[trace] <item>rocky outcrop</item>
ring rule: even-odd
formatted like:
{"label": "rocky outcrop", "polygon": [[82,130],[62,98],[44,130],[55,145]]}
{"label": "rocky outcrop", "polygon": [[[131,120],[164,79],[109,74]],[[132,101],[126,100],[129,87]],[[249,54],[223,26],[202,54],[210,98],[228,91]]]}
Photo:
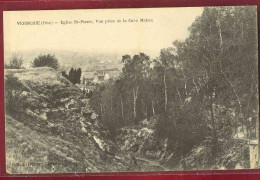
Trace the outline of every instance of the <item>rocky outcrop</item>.
{"label": "rocky outcrop", "polygon": [[167,139],[160,139],[158,138],[158,134],[156,131],[156,127],[158,122],[157,118],[152,118],[146,119],[140,122],[139,123],[138,125],[121,128],[118,132],[118,137],[117,135],[116,141],[123,152],[124,151],[125,151],[133,153],[137,156],[144,157],[146,158],[161,161],[164,156],[166,152],[167,144]]}
{"label": "rocky outcrop", "polygon": [[249,146],[247,142],[243,140],[237,139],[231,139],[228,141],[219,141],[219,146],[220,148],[216,157],[211,157],[211,146],[212,146],[209,140],[205,140],[199,145],[193,148],[191,152],[189,153],[184,157],[176,168],[181,170],[182,169],[190,170],[207,169],[223,169],[221,170],[230,169],[246,169],[250,168],[249,161]]}
{"label": "rocky outcrop", "polygon": [[164,169],[185,170],[200,170],[223,169],[245,169],[249,168],[249,146],[247,142],[243,140],[235,139],[230,139],[225,141],[219,139],[219,150],[216,157],[212,157],[212,145],[211,141],[207,139],[200,144],[193,147],[189,153],[182,157],[177,156],[169,147],[168,149],[169,143],[167,138],[159,137],[156,128],[159,119],[153,117],[153,118],[142,120],[138,125],[125,127],[120,129],[117,136],[116,141],[121,150],[129,153],[133,153],[136,157],[142,159],[146,159],[146,161],[150,161],[159,166],[164,166]]}
{"label": "rocky outcrop", "polygon": [[[72,172],[88,172],[125,171],[130,169],[132,161],[126,157],[115,156],[115,145],[110,139],[110,134],[107,128],[102,125],[97,118],[97,116],[91,109],[81,91],[51,68],[31,68],[33,69],[15,70],[5,70],[6,83],[12,75],[12,86],[8,86],[7,91],[14,92],[15,96],[9,98],[16,99],[17,109],[12,109],[8,106],[6,117],[6,128],[7,134],[6,138],[7,146],[7,168],[10,173],[25,173]],[[19,162],[21,160],[26,161],[27,165],[19,167],[11,163],[15,161]],[[29,163],[39,163],[38,167],[28,168]],[[19,153],[15,152],[18,146]]]}

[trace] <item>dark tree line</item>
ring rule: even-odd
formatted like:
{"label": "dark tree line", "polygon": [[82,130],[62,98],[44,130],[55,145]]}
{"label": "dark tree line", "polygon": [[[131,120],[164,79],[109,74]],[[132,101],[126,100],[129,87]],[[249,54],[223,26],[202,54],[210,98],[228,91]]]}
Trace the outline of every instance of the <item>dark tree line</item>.
{"label": "dark tree line", "polygon": [[62,71],[62,76],[68,79],[71,83],[76,84],[80,84],[81,80],[79,79],[81,79],[81,75],[82,73],[81,68],[76,69],[72,68],[71,69],[69,72],[69,74],[68,74],[64,71]]}
{"label": "dark tree line", "polygon": [[190,151],[192,147],[206,140],[211,147],[212,160],[214,164],[214,158],[221,149],[218,143],[235,137],[242,132],[246,138],[256,138],[256,122],[258,115],[258,92],[257,61],[257,29],[256,12],[254,7],[207,7],[201,16],[189,27],[190,35],[185,41],[175,41],[173,46],[162,50],[158,58],[151,60],[148,55],[141,53],[132,57],[128,55],[122,57],[124,67],[121,76],[116,80],[111,80],[96,88],[90,101],[91,105],[111,131],[126,125],[135,124],[146,118],[155,117],[159,120],[157,129],[160,137],[168,138],[169,149],[175,152],[176,157],[181,157]]}

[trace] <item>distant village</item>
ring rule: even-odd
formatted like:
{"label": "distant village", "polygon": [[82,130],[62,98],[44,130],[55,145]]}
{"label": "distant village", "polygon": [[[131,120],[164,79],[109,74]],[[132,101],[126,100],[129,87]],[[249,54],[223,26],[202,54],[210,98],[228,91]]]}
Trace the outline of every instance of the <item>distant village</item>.
{"label": "distant village", "polygon": [[89,93],[90,93],[94,90],[95,86],[95,85],[103,83],[106,81],[108,81],[110,79],[118,77],[120,75],[121,71],[117,69],[113,70],[106,70],[88,71],[83,71],[82,73],[81,84],[76,85],[84,92]]}
{"label": "distant village", "polygon": [[109,79],[113,79],[118,77],[120,75],[122,67],[117,64],[112,64],[109,62],[98,62],[100,63],[90,64],[92,65],[88,67],[83,70],[81,75],[80,84],[76,84],[82,91],[88,94],[91,94],[97,84],[101,84],[109,80]]}

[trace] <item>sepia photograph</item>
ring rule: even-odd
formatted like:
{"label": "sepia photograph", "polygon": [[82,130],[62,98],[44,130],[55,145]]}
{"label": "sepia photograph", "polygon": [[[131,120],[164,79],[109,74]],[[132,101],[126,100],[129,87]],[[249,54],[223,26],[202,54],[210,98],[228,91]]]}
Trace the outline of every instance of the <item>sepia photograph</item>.
{"label": "sepia photograph", "polygon": [[10,174],[89,173],[106,172],[134,172],[253,169],[259,169],[259,118],[257,6],[220,6],[210,7],[149,8],[56,10],[3,11],[4,42],[4,75],[6,172]]}

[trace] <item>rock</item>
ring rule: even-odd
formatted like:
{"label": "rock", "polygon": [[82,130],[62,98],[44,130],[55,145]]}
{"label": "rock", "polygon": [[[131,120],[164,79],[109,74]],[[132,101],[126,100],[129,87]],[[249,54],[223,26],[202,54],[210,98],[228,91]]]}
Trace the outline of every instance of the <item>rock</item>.
{"label": "rock", "polygon": [[47,127],[55,127],[55,124],[48,122]]}
{"label": "rock", "polygon": [[99,116],[95,113],[92,113],[91,117],[90,115],[90,119],[94,120]]}
{"label": "rock", "polygon": [[48,105],[48,103],[44,102],[43,101],[40,105],[41,107],[46,108]]}
{"label": "rock", "polygon": [[190,103],[191,101],[191,95],[189,98],[188,96],[185,100],[186,103]]}
{"label": "rock", "polygon": [[60,101],[60,102],[65,103],[71,100],[69,99],[71,98],[62,98]]}
{"label": "rock", "polygon": [[83,133],[87,133],[88,131],[84,128],[86,127],[82,127],[81,130]]}
{"label": "rock", "polygon": [[71,111],[75,113],[81,113],[81,109],[77,108],[71,108]]}
{"label": "rock", "polygon": [[75,108],[76,106],[76,101],[73,99],[69,99],[71,100],[65,103],[65,107],[68,109]]}
{"label": "rock", "polygon": [[26,91],[24,91],[20,94],[23,96],[27,96],[28,92]]}
{"label": "rock", "polygon": [[104,151],[105,151],[105,145],[103,141],[99,138],[97,136],[93,136],[93,138],[98,145],[101,150]]}
{"label": "rock", "polygon": [[39,113],[39,117],[45,120],[47,120],[47,117],[46,112],[44,112],[40,114]]}
{"label": "rock", "polygon": [[27,109],[26,108],[25,113],[31,116],[33,116],[37,117],[38,115],[34,112],[29,109]]}
{"label": "rock", "polygon": [[84,112],[82,113],[84,117],[89,118],[90,118],[93,113],[92,111],[87,111],[89,112]]}

